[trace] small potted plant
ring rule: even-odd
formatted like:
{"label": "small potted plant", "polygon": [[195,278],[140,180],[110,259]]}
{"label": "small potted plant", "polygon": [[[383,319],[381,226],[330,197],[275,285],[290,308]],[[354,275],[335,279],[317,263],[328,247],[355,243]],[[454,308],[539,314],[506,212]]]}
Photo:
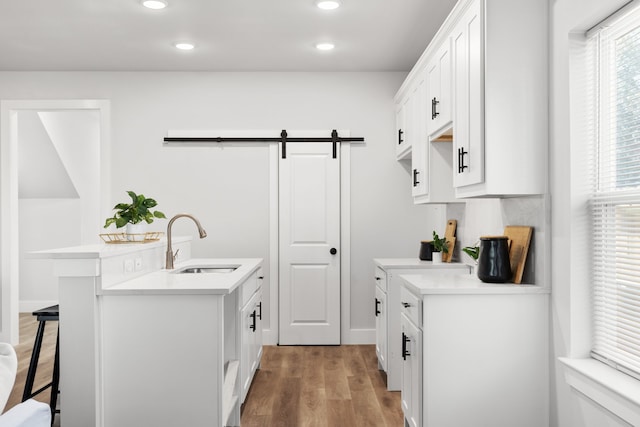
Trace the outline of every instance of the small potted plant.
{"label": "small potted plant", "polygon": [[440,238],[437,233],[433,230],[433,248],[434,248],[432,257],[434,263],[442,263],[442,253],[448,253],[448,243],[446,238]]}
{"label": "small potted plant", "polygon": [[105,223],[104,228],[108,228],[111,224],[115,224],[118,229],[126,226],[126,232],[128,240],[145,240],[135,238],[136,235],[144,235],[145,228],[146,224],[151,224],[155,218],[166,218],[165,214],[157,210],[153,212],[151,208],[157,206],[157,201],[151,198],[147,198],[142,194],[137,194],[131,190],[127,192],[131,199],[131,203],[119,203],[112,208],[116,211],[112,217],[107,218]]}
{"label": "small potted plant", "polygon": [[474,263],[474,271],[477,273],[478,260],[479,256],[480,249],[478,245],[478,241],[474,246],[469,246],[462,248],[462,251],[468,255],[469,257],[473,259]]}

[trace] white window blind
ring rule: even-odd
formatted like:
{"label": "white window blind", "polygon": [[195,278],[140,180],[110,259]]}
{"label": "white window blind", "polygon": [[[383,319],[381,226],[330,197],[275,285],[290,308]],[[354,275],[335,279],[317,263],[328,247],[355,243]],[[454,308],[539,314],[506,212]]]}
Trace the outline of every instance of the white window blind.
{"label": "white window blind", "polygon": [[634,5],[590,32],[588,42],[588,57],[590,74],[590,130],[592,142],[590,148],[592,188],[591,207],[593,234],[593,258],[592,269],[594,334],[592,356],[620,370],[640,379],[640,10]]}

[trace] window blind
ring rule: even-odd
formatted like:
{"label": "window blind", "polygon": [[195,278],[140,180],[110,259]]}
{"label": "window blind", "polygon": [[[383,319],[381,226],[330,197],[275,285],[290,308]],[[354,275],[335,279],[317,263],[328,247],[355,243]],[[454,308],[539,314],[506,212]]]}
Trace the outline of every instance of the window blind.
{"label": "window blind", "polygon": [[640,9],[635,5],[618,14],[604,25],[590,32],[588,42],[588,55],[590,114],[589,124],[592,143],[589,147],[591,163],[592,193],[590,204],[592,224],[593,261],[592,266],[593,306],[593,339],[592,356],[628,374],[640,379]]}

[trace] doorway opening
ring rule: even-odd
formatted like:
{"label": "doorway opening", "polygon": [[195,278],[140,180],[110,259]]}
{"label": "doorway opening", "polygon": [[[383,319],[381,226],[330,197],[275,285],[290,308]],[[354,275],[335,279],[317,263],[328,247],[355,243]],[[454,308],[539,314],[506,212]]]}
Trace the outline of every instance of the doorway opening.
{"label": "doorway opening", "polygon": [[0,188],[0,232],[2,239],[0,254],[0,269],[2,280],[0,299],[2,314],[0,321],[0,340],[18,345],[18,315],[20,311],[32,311],[57,302],[57,284],[50,274],[50,266],[44,264],[51,261],[37,260],[25,256],[26,252],[57,247],[97,243],[101,214],[107,210],[108,184],[108,145],[109,101],[78,100],[74,101],[2,101],[0,111],[2,135],[0,141],[1,159]]}

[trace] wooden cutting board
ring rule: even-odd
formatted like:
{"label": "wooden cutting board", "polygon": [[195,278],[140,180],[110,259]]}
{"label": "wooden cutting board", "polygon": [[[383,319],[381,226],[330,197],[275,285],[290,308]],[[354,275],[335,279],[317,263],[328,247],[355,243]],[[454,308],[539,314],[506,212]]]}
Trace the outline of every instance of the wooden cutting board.
{"label": "wooden cutting board", "polygon": [[527,226],[506,226],[504,230],[504,235],[508,237],[510,241],[510,248],[509,253],[513,284],[521,284],[527,256],[532,235],[533,227]]}
{"label": "wooden cutting board", "polygon": [[448,244],[448,253],[442,253],[442,262],[451,262],[456,240],[455,234],[456,236],[457,221],[453,219],[449,219],[446,226],[444,236]]}

